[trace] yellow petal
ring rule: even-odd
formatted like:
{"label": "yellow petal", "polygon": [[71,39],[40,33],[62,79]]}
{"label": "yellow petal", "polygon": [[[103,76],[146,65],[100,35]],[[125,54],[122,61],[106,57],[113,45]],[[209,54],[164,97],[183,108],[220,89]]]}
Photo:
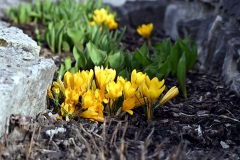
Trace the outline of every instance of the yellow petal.
{"label": "yellow petal", "polygon": [[64,75],[64,84],[67,89],[69,87],[73,89],[74,85],[73,78],[73,74],[72,73],[67,71]]}
{"label": "yellow petal", "polygon": [[47,89],[47,91],[49,98],[53,99],[53,95],[51,91],[51,86],[48,86]]}
{"label": "yellow petal", "polygon": [[133,109],[135,106],[135,100],[137,99],[133,98],[128,98],[130,99],[127,99],[123,101],[123,105],[122,110],[129,113],[131,115],[133,115],[133,111],[130,109]]}
{"label": "yellow petal", "polygon": [[165,103],[173,98],[177,95],[178,95],[179,91],[177,87],[175,86],[171,88],[164,96],[159,103],[161,105],[165,104]]}

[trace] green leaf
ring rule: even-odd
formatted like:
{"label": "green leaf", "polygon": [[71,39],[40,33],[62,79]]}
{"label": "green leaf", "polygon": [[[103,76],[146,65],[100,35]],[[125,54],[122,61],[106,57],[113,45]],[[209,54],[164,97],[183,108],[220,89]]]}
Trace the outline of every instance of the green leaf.
{"label": "green leaf", "polygon": [[176,40],[178,41],[182,51],[184,52],[186,60],[186,65],[187,69],[186,67],[187,71],[186,69],[187,72],[191,67],[190,65],[191,57],[191,52],[188,46],[179,39]]}
{"label": "green leaf", "polygon": [[171,51],[171,44],[170,39],[165,40],[167,39],[165,39],[163,42],[164,52],[166,55],[166,57],[170,55]]}
{"label": "green leaf", "polygon": [[160,63],[158,66],[158,73],[164,77],[160,78],[158,79],[161,80],[164,78],[164,79],[167,78],[171,70],[170,62],[168,60],[163,63]]}
{"label": "green leaf", "polygon": [[189,69],[191,69],[194,65],[196,62],[198,54],[197,44],[194,42],[192,43],[192,47],[191,58],[189,64]]}
{"label": "green leaf", "polygon": [[63,44],[63,32],[60,32],[58,36],[56,36],[58,39],[57,43],[57,47],[58,53],[61,53]]}
{"label": "green leaf", "polygon": [[182,54],[182,55],[178,63],[177,73],[177,77],[179,85],[184,97],[187,98],[186,82],[186,61],[185,54]]}
{"label": "green leaf", "polygon": [[133,55],[131,63],[131,70],[135,69],[140,70],[142,70],[150,64],[154,62],[149,58],[143,54],[138,50],[136,50]]}
{"label": "green leaf", "polygon": [[76,73],[76,71],[74,67],[71,67],[69,70],[69,72],[74,73]]}
{"label": "green leaf", "polygon": [[58,78],[56,79],[62,80],[63,76],[65,73],[65,66],[62,64],[61,63],[60,69],[58,73]]}
{"label": "green leaf", "polygon": [[145,42],[140,49],[139,51],[144,55],[146,56],[150,55],[149,54],[148,48]]}
{"label": "green leaf", "polygon": [[171,74],[174,75],[176,74],[177,70],[177,68],[178,62],[181,57],[181,55],[182,55],[180,46],[178,42],[176,42],[172,49],[170,54],[169,59],[171,66]]}
{"label": "green leaf", "polygon": [[65,64],[66,70],[69,70],[71,67],[71,63],[72,63],[70,55],[69,57],[68,55],[65,59]]}
{"label": "green leaf", "polygon": [[94,65],[99,66],[103,65],[105,60],[107,56],[107,54],[103,51],[101,50],[96,48],[96,47],[92,42],[88,42],[86,46],[87,46],[88,54],[92,61]]}
{"label": "green leaf", "polygon": [[62,47],[64,48],[61,48],[65,51],[70,51],[71,49],[70,45],[67,41],[63,41],[62,43]]}
{"label": "green leaf", "polygon": [[127,69],[123,69],[125,70],[120,71],[118,75],[119,76],[124,77],[122,78],[127,78],[129,81],[130,77],[130,74]]}
{"label": "green leaf", "polygon": [[146,73],[151,79],[155,77],[156,77],[156,76],[158,72],[158,62],[155,62],[150,64],[144,68],[143,73]]}
{"label": "green leaf", "polygon": [[190,36],[189,36],[183,40],[183,44],[184,42],[188,47],[190,43]]}
{"label": "green leaf", "polygon": [[67,34],[71,39],[73,43],[73,44],[77,44],[83,37],[83,33],[84,34],[82,30],[80,30],[73,28],[68,28],[67,30]]}
{"label": "green leaf", "polygon": [[118,52],[118,53],[113,54],[115,55],[110,56],[110,58],[108,62],[110,68],[112,68],[116,70],[118,70],[123,63],[124,57],[121,53],[122,52]]}
{"label": "green leaf", "polygon": [[75,57],[77,67],[75,69],[79,68],[78,69],[79,71],[80,68],[84,70],[87,69],[87,62],[86,58],[83,53],[84,52],[81,52],[78,48],[74,46],[73,51],[74,59]]}

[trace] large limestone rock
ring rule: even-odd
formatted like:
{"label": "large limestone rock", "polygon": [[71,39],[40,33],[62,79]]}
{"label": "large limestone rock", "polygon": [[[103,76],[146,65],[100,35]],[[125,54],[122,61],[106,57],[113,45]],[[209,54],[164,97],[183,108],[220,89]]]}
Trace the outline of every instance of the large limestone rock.
{"label": "large limestone rock", "polygon": [[6,28],[0,28],[0,83],[0,110],[1,108],[0,117],[0,136],[4,131],[4,126],[7,118],[12,114],[22,114],[30,116],[36,116],[40,112],[46,109],[46,104],[47,86],[51,85],[55,68],[54,62],[50,59],[45,59],[39,58],[39,54],[40,48],[35,41],[26,35],[19,29],[14,27]]}

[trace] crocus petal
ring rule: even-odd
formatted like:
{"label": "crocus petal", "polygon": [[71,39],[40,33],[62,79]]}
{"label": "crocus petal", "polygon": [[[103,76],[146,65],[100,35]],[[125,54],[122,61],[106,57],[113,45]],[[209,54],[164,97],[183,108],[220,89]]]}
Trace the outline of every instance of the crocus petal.
{"label": "crocus petal", "polygon": [[130,98],[123,101],[123,106],[122,110],[129,113],[131,115],[133,115],[133,111],[130,109],[133,109],[135,106],[135,100],[137,99],[133,98]]}
{"label": "crocus petal", "polygon": [[64,84],[67,89],[69,87],[73,89],[74,85],[73,78],[73,74],[72,73],[67,71],[64,75]]}
{"label": "crocus petal", "polygon": [[173,98],[177,95],[178,95],[179,91],[177,87],[175,86],[171,88],[164,96],[159,103],[161,105],[165,104],[165,103]]}

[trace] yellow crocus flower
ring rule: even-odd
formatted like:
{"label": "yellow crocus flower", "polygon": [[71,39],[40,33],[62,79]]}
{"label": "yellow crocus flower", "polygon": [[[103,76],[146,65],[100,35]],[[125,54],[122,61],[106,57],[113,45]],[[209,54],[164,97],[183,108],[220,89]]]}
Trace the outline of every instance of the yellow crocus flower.
{"label": "yellow crocus flower", "polygon": [[109,29],[112,30],[117,28],[118,27],[118,23],[116,21],[115,23],[114,16],[113,14],[109,14],[109,16],[108,14],[104,22],[104,25],[108,26]]}
{"label": "yellow crocus flower", "polygon": [[75,90],[73,90],[69,88],[68,87],[65,91],[65,103],[70,104],[76,105],[79,101],[79,96],[80,96],[78,92]]}
{"label": "yellow crocus flower", "polygon": [[62,106],[61,111],[60,109],[61,115],[62,117],[66,117],[67,114],[71,115],[72,114],[75,112],[76,107],[72,104],[66,103],[62,103],[61,106]]}
{"label": "yellow crocus flower", "polygon": [[108,25],[107,25],[110,30],[113,30],[117,28],[118,27],[118,23],[114,21],[110,21],[112,22],[108,23]]}
{"label": "yellow crocus flower", "polygon": [[88,90],[87,92],[82,95],[82,101],[81,99],[82,105],[83,106],[80,108],[85,109],[90,108],[88,107],[94,105],[95,101],[95,98],[92,92],[92,90]]}
{"label": "yellow crocus flower", "polygon": [[91,106],[86,110],[81,113],[80,112],[80,117],[85,118],[87,118],[91,120],[92,121],[97,121],[102,122],[104,121],[104,117],[103,112],[104,106],[99,102],[95,103],[93,103],[95,104]]}
{"label": "yellow crocus flower", "polygon": [[151,106],[161,94],[164,90],[165,89],[164,80],[160,81],[158,81],[158,78],[154,77],[151,81],[149,77],[150,76],[146,76],[145,83],[143,83],[142,89],[143,95],[145,95],[147,97],[150,104]]}
{"label": "yellow crocus flower", "polygon": [[135,101],[136,101],[135,97],[130,98],[126,99],[123,101],[122,107],[122,110],[129,113],[131,115],[133,115],[133,111],[132,110],[135,106]]}
{"label": "yellow crocus flower", "polygon": [[107,85],[106,88],[107,94],[105,95],[107,99],[108,98],[109,98],[113,100],[114,101],[118,98],[122,96],[123,85],[122,87],[121,83],[115,83],[114,81],[110,81]]}
{"label": "yellow crocus flower", "polygon": [[154,27],[152,23],[148,24],[144,24],[140,26],[137,28],[137,32],[142,36],[147,39],[149,39],[152,32],[153,28]]}
{"label": "yellow crocus flower", "polygon": [[104,106],[102,104],[100,99],[99,98],[98,90],[96,90],[94,94],[90,88],[82,97],[82,106],[83,112],[81,113],[80,114],[81,117],[90,119],[90,120],[94,121],[98,121],[103,122],[104,118],[103,117],[103,112]]}
{"label": "yellow crocus flower", "polygon": [[177,87],[175,86],[171,88],[164,96],[160,101],[159,104],[161,105],[165,104],[165,103],[173,98],[177,95],[178,95],[179,91]]}
{"label": "yellow crocus flower", "polygon": [[53,85],[54,87],[52,88],[59,88],[59,89],[63,94],[65,92],[65,88],[63,82],[61,80],[57,80],[57,82],[55,81],[54,80]]}
{"label": "yellow crocus flower", "polygon": [[102,7],[99,11],[98,9],[94,10],[94,12],[93,19],[99,26],[104,22],[108,15],[107,11],[103,8]]}
{"label": "yellow crocus flower", "polygon": [[116,76],[116,70],[111,69],[107,69],[107,68],[103,70],[103,67],[99,68],[101,67],[95,66],[94,69],[96,80],[97,83],[99,88],[102,89],[100,88],[105,88],[106,84],[109,83],[109,82],[114,80]]}
{"label": "yellow crocus flower", "polygon": [[128,81],[123,85],[123,89],[124,99],[126,99],[130,98],[134,96],[137,88],[137,85],[135,84],[133,84],[129,81]]}
{"label": "yellow crocus flower", "polygon": [[131,82],[132,84],[136,84],[138,86],[145,80],[146,74],[144,74],[141,72],[137,72],[136,69],[134,69],[131,74]]}
{"label": "yellow crocus flower", "polygon": [[121,83],[122,87],[127,81],[127,80],[120,76],[117,77],[117,82]]}

